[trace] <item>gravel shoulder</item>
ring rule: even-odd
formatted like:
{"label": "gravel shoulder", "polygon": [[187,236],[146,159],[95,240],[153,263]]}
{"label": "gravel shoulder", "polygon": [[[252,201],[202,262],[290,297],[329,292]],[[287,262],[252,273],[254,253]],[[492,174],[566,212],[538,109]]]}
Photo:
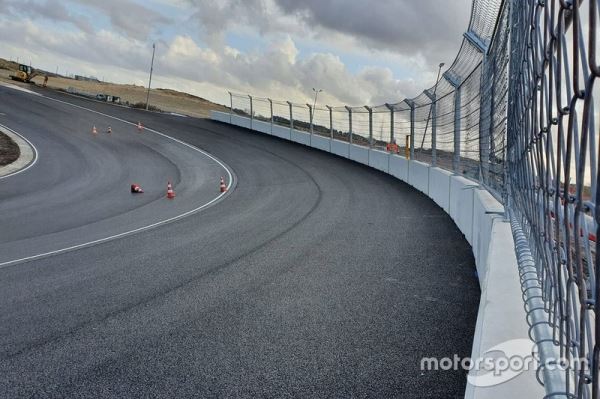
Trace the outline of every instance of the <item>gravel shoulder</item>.
{"label": "gravel shoulder", "polygon": [[8,165],[12,163],[18,159],[20,155],[20,149],[16,142],[12,138],[5,134],[0,131],[0,167]]}
{"label": "gravel shoulder", "polygon": [[37,153],[34,147],[26,140],[14,132],[0,125],[0,178],[8,176],[16,173],[31,165],[36,159]]}

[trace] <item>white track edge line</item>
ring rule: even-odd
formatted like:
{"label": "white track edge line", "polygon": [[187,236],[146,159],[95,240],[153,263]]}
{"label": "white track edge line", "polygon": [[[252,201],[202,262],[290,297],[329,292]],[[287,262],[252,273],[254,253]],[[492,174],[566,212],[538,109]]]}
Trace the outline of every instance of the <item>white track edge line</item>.
{"label": "white track edge line", "polygon": [[[194,209],[187,211],[182,214],[173,217],[131,230],[88,242],[60,249],[39,254],[12,260],[0,263],[0,268],[14,264],[33,260],[74,250],[94,245],[157,227],[185,217],[197,212],[211,205],[219,200],[228,193],[233,183],[233,175],[228,166],[212,155],[192,145],[150,128],[144,128],[147,130],[185,146],[202,154],[213,160],[225,170],[228,176],[228,180],[227,191],[220,194],[208,202]],[[136,124],[122,119],[80,106],[48,97],[42,96],[47,99],[85,110],[94,113],[116,120],[129,125],[136,126]]]}
{"label": "white track edge line", "polygon": [[18,136],[26,142],[32,147],[34,153],[34,157],[32,162],[31,162],[25,167],[9,174],[2,176],[0,176],[0,180],[8,178],[24,172],[35,165],[37,163],[39,152],[33,143],[21,134],[20,134],[4,125],[0,124],[0,128],[1,127],[5,129]]}

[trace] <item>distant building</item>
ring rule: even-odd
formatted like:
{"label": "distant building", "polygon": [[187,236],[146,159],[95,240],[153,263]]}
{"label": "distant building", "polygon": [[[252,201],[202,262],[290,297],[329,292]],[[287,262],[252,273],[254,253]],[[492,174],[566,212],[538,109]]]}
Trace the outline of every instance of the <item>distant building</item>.
{"label": "distant building", "polygon": [[100,82],[98,78],[92,76],[90,77],[83,76],[79,75],[76,75],[74,76],[75,80],[84,81]]}

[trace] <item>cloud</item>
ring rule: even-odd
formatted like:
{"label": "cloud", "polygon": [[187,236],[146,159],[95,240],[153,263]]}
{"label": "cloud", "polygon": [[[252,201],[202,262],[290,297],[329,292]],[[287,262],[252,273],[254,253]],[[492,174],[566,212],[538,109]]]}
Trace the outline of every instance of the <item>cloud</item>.
{"label": "cloud", "polygon": [[129,0],[71,0],[76,3],[93,8],[107,16],[110,20],[111,26],[117,29],[129,37],[139,40],[143,40],[148,38],[151,32],[162,26],[172,23],[171,19],[139,3]]}
{"label": "cloud", "polygon": [[[450,52],[453,59],[469,14],[463,10],[465,23],[457,24],[452,13],[444,17],[442,7],[434,7],[434,0],[419,2],[398,1],[402,6],[386,0],[374,8],[365,2],[333,0],[327,4],[311,0],[296,2],[285,0],[177,0],[177,12],[187,15],[204,33],[198,36],[198,29],[180,29],[173,21],[185,21],[181,14],[165,16],[155,10],[163,0],[150,0],[142,5],[133,0],[68,0],[67,5],[57,0],[25,0],[27,7],[16,7],[16,0],[0,0],[0,5],[9,4],[4,15],[0,15],[0,56],[25,51],[40,66],[53,70],[56,65],[83,74],[91,74],[122,82],[127,78],[144,84],[150,60],[152,40],[157,42],[155,82],[220,101],[227,90],[304,103],[313,97],[312,86],[325,89],[318,99],[331,105],[346,104],[353,105],[395,102],[417,94],[435,79],[437,61],[432,63],[426,57],[439,58],[442,51]],[[234,32],[247,41],[238,48],[224,42],[228,32]],[[108,18],[110,25],[100,27],[97,21]],[[393,75],[399,69],[407,70],[402,78]],[[65,29],[64,24],[71,24],[76,29]],[[432,25],[423,29],[423,20]],[[169,30],[169,34],[161,34],[161,29]]]}
{"label": "cloud", "polygon": [[310,0],[299,1],[295,0],[275,0],[284,13],[294,15],[312,28],[318,27],[350,36],[365,47],[380,50],[393,50],[410,55],[421,53],[431,58],[436,54],[446,52],[448,47],[454,48],[467,24],[465,11],[471,4],[470,0],[454,0],[451,6],[438,0],[379,0],[376,4],[366,1],[354,1],[334,0],[330,1]]}
{"label": "cloud", "polygon": [[221,37],[230,28],[252,26],[261,34],[281,33],[301,35],[321,40],[341,43],[345,42],[347,47],[359,47],[364,51],[393,51],[409,56],[422,55],[429,63],[436,64],[441,60],[450,62],[457,52],[461,36],[467,26],[471,0],[453,0],[450,6],[446,1],[434,0],[379,0],[374,7],[373,2],[359,0],[355,1],[341,0],[223,0],[216,2],[212,0],[187,0],[191,7],[196,10],[193,15],[209,38]]}
{"label": "cloud", "polygon": [[84,32],[88,33],[92,33],[92,28],[88,18],[83,16],[73,14],[65,7],[63,3],[56,0],[48,0],[40,2],[31,0],[24,0],[20,1],[10,0],[0,0],[0,8],[11,15],[15,16],[21,14],[36,20],[46,19],[51,21],[69,23]]}

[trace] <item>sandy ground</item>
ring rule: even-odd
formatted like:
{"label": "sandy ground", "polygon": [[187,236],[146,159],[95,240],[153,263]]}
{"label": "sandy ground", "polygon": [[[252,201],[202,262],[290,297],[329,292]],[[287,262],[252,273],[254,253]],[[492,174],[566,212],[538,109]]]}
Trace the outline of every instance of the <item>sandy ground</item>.
{"label": "sandy ground", "polygon": [[[208,118],[211,110],[219,110],[224,111],[228,108],[189,94],[166,89],[152,89],[150,96],[150,104],[164,111],[177,113],[197,117]],[[80,81],[63,77],[56,77],[50,76],[48,82],[48,87],[54,89],[67,90],[70,86],[80,92],[84,92],[92,94],[107,94],[120,97],[122,102],[127,101],[132,104],[139,103],[145,103],[146,99],[146,89],[141,86],[115,84],[111,83],[99,82]],[[23,84],[10,80],[9,75],[12,73],[6,69],[1,69],[4,65],[0,61],[0,80],[22,85],[27,88],[30,84]],[[32,81],[37,85],[42,85],[44,79],[43,76],[37,76]]]}
{"label": "sandy ground", "polygon": [[9,137],[0,131],[0,166],[4,166],[9,164],[13,162],[19,158],[20,152],[19,146]]}

